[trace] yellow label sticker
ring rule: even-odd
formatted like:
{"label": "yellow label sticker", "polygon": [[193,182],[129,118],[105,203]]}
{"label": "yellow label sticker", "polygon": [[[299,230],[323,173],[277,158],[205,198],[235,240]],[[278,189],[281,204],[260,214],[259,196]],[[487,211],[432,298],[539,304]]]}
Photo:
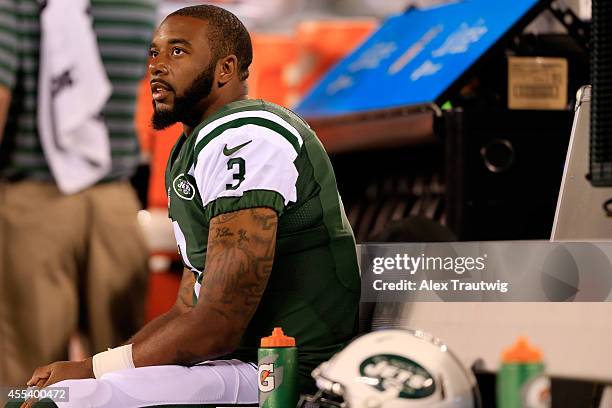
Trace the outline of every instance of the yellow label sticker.
{"label": "yellow label sticker", "polygon": [[568,63],[566,59],[562,58],[534,57],[508,57],[508,109],[527,110],[562,110],[567,109],[568,97]]}

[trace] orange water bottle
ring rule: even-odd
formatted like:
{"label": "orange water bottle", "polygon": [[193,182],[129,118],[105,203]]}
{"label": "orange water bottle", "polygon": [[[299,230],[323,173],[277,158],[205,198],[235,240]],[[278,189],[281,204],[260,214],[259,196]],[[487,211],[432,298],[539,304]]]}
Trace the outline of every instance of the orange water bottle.
{"label": "orange water bottle", "polygon": [[259,407],[268,408],[282,408],[295,407],[298,400],[298,355],[295,340],[296,339],[285,335],[280,327],[275,327],[271,336],[262,338],[258,354]]}
{"label": "orange water bottle", "polygon": [[529,344],[526,338],[520,337],[512,347],[504,351],[502,355],[502,365],[497,376],[497,408],[522,408],[522,394],[523,386],[530,380],[541,374],[544,370],[544,366],[541,351]]}

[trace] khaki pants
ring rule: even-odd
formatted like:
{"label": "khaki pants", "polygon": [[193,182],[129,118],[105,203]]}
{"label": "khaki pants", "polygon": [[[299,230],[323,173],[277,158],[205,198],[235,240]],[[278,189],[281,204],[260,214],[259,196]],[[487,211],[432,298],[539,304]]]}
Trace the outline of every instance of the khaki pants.
{"label": "khaki pants", "polygon": [[143,323],[147,270],[147,251],[136,218],[138,204],[131,186],[125,182],[115,182],[99,185],[74,195],[62,195],[52,183],[27,181],[15,183],[0,183],[0,386],[23,386],[37,366],[66,358],[68,338],[79,329],[90,337],[94,353],[118,345],[136,331]]}

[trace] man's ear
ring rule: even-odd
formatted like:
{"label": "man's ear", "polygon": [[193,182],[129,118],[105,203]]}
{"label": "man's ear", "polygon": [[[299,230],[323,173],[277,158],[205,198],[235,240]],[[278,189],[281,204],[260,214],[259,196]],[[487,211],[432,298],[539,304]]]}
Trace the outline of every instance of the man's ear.
{"label": "man's ear", "polygon": [[238,70],[237,57],[233,54],[218,60],[218,74],[217,78],[218,86],[221,87],[231,81],[233,78],[238,76]]}

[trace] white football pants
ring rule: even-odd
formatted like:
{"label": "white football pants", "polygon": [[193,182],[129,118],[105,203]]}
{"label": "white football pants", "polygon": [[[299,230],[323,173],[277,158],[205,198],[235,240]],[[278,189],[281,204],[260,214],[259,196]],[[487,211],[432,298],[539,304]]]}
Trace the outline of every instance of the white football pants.
{"label": "white football pants", "polygon": [[182,404],[209,404],[220,407],[239,406],[257,406],[258,399],[257,370],[256,365],[236,360],[220,360],[207,362],[191,367],[177,366],[173,365],[144,367],[119,371],[105,374],[99,379],[67,380],[56,383],[51,387],[69,387],[69,402],[56,402],[59,408],[131,408],[151,406]]}

